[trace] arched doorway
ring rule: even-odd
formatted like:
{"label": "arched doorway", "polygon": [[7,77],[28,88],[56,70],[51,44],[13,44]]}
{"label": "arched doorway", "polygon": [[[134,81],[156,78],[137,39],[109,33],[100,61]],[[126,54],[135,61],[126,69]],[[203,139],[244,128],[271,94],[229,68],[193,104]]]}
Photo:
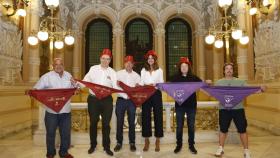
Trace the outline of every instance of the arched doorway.
{"label": "arched doorway", "polygon": [[153,33],[152,28],[150,24],[147,20],[141,18],[137,18],[128,22],[125,29],[125,41],[126,51],[126,55],[131,55],[134,57],[135,61],[135,65],[134,70],[139,73],[140,73],[141,70],[143,66],[144,60],[144,55],[147,51],[152,49],[153,47]]}
{"label": "arched doorway", "polygon": [[166,59],[166,75],[167,81],[170,81],[174,75],[178,72],[177,64],[180,57],[185,56],[189,58],[191,62],[193,56],[192,51],[192,31],[191,27],[189,23],[183,19],[179,18],[173,18],[167,22],[165,27],[166,33],[165,39]]}
{"label": "arched doorway", "polygon": [[[86,35],[85,57],[85,73],[87,73],[91,66],[95,65],[100,63],[99,58],[100,53],[102,52],[103,48],[108,48],[112,50],[112,26],[110,22],[104,19],[98,18],[100,19],[96,19],[92,20],[87,26],[86,31],[85,37]],[[110,66],[112,66],[112,62],[111,60]]]}

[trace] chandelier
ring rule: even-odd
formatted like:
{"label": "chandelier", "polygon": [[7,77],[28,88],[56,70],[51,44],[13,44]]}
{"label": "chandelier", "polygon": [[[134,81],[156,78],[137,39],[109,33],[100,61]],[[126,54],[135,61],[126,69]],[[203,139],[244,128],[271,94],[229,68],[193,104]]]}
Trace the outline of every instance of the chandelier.
{"label": "chandelier", "polygon": [[6,10],[5,15],[8,17],[15,15],[22,16],[20,17],[24,17],[26,16],[26,12],[24,8],[28,6],[30,2],[30,0],[2,0],[1,3],[1,4]]}
{"label": "chandelier", "polygon": [[208,44],[212,44],[214,43],[215,48],[221,48],[224,46],[224,42],[225,40],[226,54],[226,61],[229,62],[231,61],[230,56],[229,48],[229,44],[230,36],[235,40],[239,40],[240,44],[245,45],[249,42],[249,38],[244,31],[239,28],[238,23],[232,16],[228,15],[228,9],[232,4],[232,0],[220,0],[218,1],[219,7],[223,8],[223,14],[221,18],[216,21],[213,25],[209,27],[208,34],[205,38],[205,42]]}
{"label": "chandelier", "polygon": [[263,14],[268,15],[269,11],[270,6],[271,8],[272,2],[271,0],[246,0],[247,5],[250,7],[249,12],[250,15],[254,15],[257,14],[258,11]]}
{"label": "chandelier", "polygon": [[37,33],[33,30],[28,38],[28,43],[33,46],[37,45],[39,41],[45,41],[49,40],[49,50],[50,48],[49,57],[49,69],[52,69],[53,52],[54,48],[58,49],[62,49],[64,47],[64,43],[67,45],[73,45],[75,41],[75,40],[70,29],[66,31],[64,29],[61,25],[58,24],[58,18],[56,18],[54,13],[59,4],[59,0],[45,0],[45,3],[50,11],[51,15],[46,17],[41,21],[39,26],[39,30]]}

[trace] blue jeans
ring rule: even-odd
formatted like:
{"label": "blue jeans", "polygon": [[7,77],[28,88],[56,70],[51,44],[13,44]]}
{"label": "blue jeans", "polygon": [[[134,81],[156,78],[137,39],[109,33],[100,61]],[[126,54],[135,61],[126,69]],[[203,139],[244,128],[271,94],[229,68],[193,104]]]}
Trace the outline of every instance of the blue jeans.
{"label": "blue jeans", "polygon": [[47,112],[45,114],[45,120],[46,132],[47,132],[46,136],[47,152],[47,156],[52,156],[56,155],[55,142],[56,130],[58,126],[59,130],[61,142],[60,146],[59,155],[62,157],[68,154],[68,150],[70,146],[71,130],[71,113],[54,114]]}
{"label": "blue jeans", "polygon": [[195,124],[196,108],[178,107],[176,107],[176,120],[177,126],[176,133],[177,145],[182,145],[183,130],[185,117],[184,118],[185,114],[187,114],[187,118],[188,134],[188,141],[189,145],[191,145],[195,144],[194,140],[195,136]]}
{"label": "blue jeans", "polygon": [[117,100],[116,104],[116,108],[115,112],[117,117],[117,131],[116,135],[117,143],[122,145],[123,137],[123,129],[124,121],[125,111],[127,111],[129,127],[129,143],[131,144],[135,144],[135,118],[136,108],[134,104],[131,100],[127,100],[119,97]]}

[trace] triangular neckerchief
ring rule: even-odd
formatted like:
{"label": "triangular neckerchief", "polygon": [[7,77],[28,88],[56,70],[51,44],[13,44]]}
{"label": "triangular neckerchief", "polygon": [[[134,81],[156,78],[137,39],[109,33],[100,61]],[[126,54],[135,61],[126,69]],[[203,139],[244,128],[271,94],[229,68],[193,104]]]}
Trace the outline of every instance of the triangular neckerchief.
{"label": "triangular neckerchief", "polygon": [[119,85],[129,97],[135,105],[136,106],[140,106],[155,93],[156,90],[154,86],[150,86],[146,85],[147,86],[141,86],[131,87],[127,85],[120,81],[119,80]]}
{"label": "triangular neckerchief", "polygon": [[91,89],[94,93],[95,95],[98,99],[102,99],[112,94],[113,93],[124,92],[121,90],[116,89],[109,87],[93,83],[80,80],[74,79],[77,81],[83,84],[87,87]]}
{"label": "triangular neckerchief", "polygon": [[76,89],[76,88],[67,88],[63,89],[48,89],[34,90],[30,90],[28,91],[28,95],[29,95],[35,98],[35,99],[39,101],[49,108],[58,113],[59,113],[66,103],[71,97],[75,93]]}
{"label": "triangular neckerchief", "polygon": [[200,88],[206,84],[203,82],[173,82],[171,83],[159,83],[156,85],[159,89],[164,91],[170,96],[180,105],[184,103],[188,98],[190,96],[194,93]]}
{"label": "triangular neckerchief", "polygon": [[202,89],[209,93],[212,96],[219,100],[222,106],[227,109],[231,109],[241,102],[243,99],[251,94],[256,92],[260,90],[260,87],[255,87],[237,86],[204,86],[206,87],[202,87]]}

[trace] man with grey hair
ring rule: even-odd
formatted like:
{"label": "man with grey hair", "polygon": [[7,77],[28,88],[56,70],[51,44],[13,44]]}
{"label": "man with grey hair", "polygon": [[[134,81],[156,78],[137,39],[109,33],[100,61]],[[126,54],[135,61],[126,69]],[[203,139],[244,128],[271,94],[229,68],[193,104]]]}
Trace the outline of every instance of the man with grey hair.
{"label": "man with grey hair", "polygon": [[[45,106],[46,111],[45,115],[46,139],[47,151],[46,158],[54,158],[56,154],[55,144],[55,140],[56,130],[58,126],[61,140],[59,155],[62,158],[73,158],[73,156],[67,152],[70,146],[71,126],[71,113],[70,99],[68,101],[61,110],[60,112],[56,112],[49,108]],[[75,87],[75,83],[72,78],[72,75],[64,70],[64,66],[62,58],[55,58],[53,62],[53,70],[43,75],[39,80],[34,87],[34,89],[52,89],[67,88],[71,88]]]}

